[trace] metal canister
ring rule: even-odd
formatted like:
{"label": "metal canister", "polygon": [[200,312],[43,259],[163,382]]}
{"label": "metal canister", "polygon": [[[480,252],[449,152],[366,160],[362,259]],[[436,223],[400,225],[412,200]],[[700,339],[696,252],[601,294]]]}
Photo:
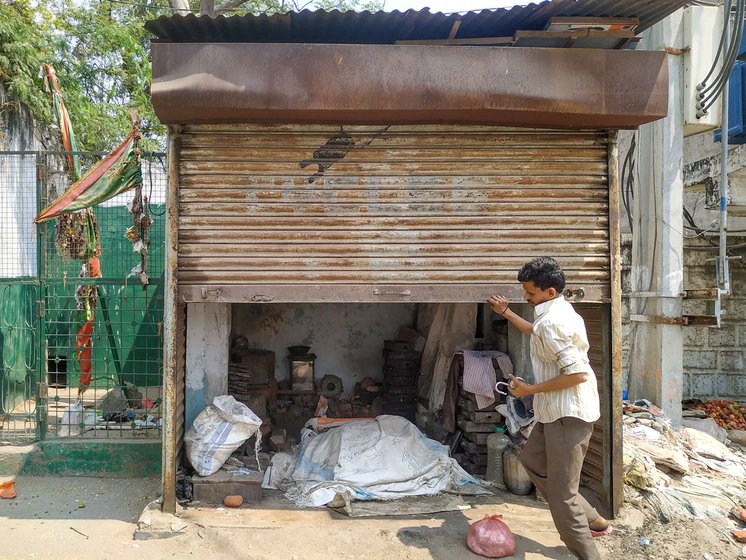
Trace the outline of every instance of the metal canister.
{"label": "metal canister", "polygon": [[502,457],[502,465],[505,484],[508,490],[513,493],[519,495],[527,495],[533,490],[533,484],[526,470],[520,461],[520,457],[521,447],[515,444],[511,444],[504,449]]}

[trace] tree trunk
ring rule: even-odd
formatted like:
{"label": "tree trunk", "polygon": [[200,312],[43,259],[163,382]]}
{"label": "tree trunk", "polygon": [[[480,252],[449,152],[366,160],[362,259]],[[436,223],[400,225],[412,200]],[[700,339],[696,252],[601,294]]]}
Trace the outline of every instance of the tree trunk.
{"label": "tree trunk", "polygon": [[210,17],[214,17],[214,0],[200,0],[200,15],[206,15]]}

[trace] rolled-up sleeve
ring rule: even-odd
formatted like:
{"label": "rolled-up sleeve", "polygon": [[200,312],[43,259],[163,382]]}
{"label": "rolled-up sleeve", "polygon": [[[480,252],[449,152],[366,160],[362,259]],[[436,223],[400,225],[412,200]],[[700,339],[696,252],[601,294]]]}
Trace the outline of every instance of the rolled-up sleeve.
{"label": "rolled-up sleeve", "polygon": [[562,325],[551,323],[543,323],[536,333],[539,336],[548,349],[555,355],[562,374],[588,373],[590,369],[587,356],[587,352],[581,350],[575,343],[572,335],[569,330],[564,329]]}

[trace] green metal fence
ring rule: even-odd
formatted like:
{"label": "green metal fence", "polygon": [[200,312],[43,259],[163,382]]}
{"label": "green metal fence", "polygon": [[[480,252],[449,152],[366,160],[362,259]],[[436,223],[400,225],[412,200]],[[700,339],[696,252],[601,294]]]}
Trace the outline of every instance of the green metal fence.
{"label": "green metal fence", "polygon": [[[0,379],[0,441],[54,437],[106,438],[111,437],[160,437],[162,366],[163,269],[166,179],[164,154],[143,154],[143,199],[134,207],[151,222],[146,235],[147,257],[143,261],[139,246],[125,236],[133,223],[133,191],[125,193],[93,209],[100,247],[101,277],[90,277],[76,244],[84,238],[84,214],[32,225],[34,215],[69,187],[61,152],[0,152]],[[103,154],[80,152],[83,170],[93,165]],[[88,302],[93,316],[88,326],[83,310]]]}

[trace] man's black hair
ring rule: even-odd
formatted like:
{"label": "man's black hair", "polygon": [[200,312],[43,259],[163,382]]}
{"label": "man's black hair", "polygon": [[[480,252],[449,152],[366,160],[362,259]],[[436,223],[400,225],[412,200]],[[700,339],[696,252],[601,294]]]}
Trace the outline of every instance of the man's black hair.
{"label": "man's black hair", "polygon": [[524,264],[518,273],[518,282],[524,282],[531,281],[535,285],[542,290],[546,290],[550,288],[554,288],[560,293],[563,291],[566,283],[564,272],[556,260],[550,257],[538,257]]}

